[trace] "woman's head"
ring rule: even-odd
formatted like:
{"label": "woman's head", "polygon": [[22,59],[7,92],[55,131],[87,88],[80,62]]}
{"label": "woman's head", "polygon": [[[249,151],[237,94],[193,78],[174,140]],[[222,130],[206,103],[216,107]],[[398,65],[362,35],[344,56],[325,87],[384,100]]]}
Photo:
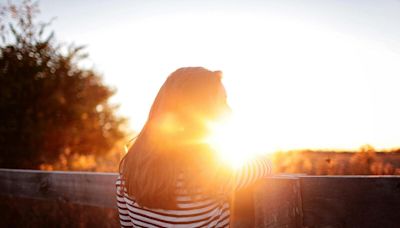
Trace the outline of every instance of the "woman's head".
{"label": "woman's head", "polygon": [[[145,206],[165,208],[175,203],[174,197],[175,185],[179,173],[191,173],[193,177],[199,173],[202,168],[206,169],[212,163],[213,151],[202,141],[208,133],[207,122],[217,120],[230,110],[227,104],[225,90],[221,81],[222,73],[218,71],[210,71],[201,67],[188,67],[178,69],[169,76],[160,89],[151,108],[147,122],[124,158],[120,165],[120,171],[126,179],[128,193],[136,198],[139,203]],[[165,201],[159,201],[160,196]]]}
{"label": "woman's head", "polygon": [[207,122],[215,120],[219,118],[229,110],[226,100],[225,90],[221,81],[222,73],[219,71],[210,71],[201,67],[187,67],[185,68],[180,68],[171,74],[164,83],[159,91],[151,108],[145,128],[156,134],[151,135],[155,137],[159,134],[161,137],[166,136],[173,137],[174,144],[186,143],[193,143],[192,140],[198,140],[207,133]]}

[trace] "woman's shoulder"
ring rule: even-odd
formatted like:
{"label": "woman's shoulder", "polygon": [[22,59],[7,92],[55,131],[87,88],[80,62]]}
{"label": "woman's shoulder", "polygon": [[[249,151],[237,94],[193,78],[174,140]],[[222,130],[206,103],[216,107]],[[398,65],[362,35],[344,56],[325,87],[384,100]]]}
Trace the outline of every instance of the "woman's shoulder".
{"label": "woman's shoulder", "polygon": [[115,179],[115,184],[117,192],[121,194],[125,192],[126,190],[125,185],[125,181],[123,176],[120,172],[117,176],[116,181]]}
{"label": "woman's shoulder", "polygon": [[124,177],[122,173],[119,173],[117,174],[116,183],[121,184],[123,181],[124,183]]}

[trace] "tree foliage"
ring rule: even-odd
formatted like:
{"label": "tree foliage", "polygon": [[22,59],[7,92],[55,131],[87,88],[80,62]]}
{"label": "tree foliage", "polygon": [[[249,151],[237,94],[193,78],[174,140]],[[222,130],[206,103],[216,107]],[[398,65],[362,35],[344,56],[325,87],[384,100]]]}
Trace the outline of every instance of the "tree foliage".
{"label": "tree foliage", "polygon": [[118,106],[109,103],[109,98],[116,92],[104,84],[100,75],[93,70],[79,67],[79,62],[86,58],[81,46],[68,46],[57,44],[53,34],[45,31],[50,23],[40,23],[35,21],[39,11],[38,5],[29,1],[25,1],[20,5],[9,4],[1,7],[0,14],[0,31],[1,35],[0,54],[0,166],[14,168],[37,168],[42,164],[55,162],[60,156],[85,155],[104,155],[112,149],[116,142],[124,138],[125,134],[125,119],[114,114]]}

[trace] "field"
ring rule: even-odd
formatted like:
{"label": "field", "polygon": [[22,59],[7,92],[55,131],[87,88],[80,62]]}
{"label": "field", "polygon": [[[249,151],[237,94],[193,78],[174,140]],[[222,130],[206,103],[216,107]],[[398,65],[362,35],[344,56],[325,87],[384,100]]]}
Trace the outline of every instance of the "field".
{"label": "field", "polygon": [[303,150],[283,152],[278,152],[272,155],[275,173],[304,173],[310,175],[400,175],[400,150],[384,151],[376,151],[371,147],[363,147],[358,151],[343,151],[339,152],[335,151],[321,151]]}

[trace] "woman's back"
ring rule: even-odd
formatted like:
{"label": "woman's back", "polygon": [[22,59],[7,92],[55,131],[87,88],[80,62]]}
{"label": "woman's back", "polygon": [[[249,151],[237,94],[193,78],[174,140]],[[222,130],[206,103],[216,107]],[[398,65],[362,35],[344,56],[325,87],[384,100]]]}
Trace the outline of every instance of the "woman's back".
{"label": "woman's back", "polygon": [[136,202],[133,198],[128,196],[127,193],[122,191],[121,184],[121,179],[119,178],[117,182],[117,193],[118,207],[120,215],[120,220],[121,226],[148,227],[226,227],[229,223],[229,206],[228,199],[213,199],[200,194],[195,196],[191,195],[177,195],[176,199],[177,203],[177,209],[152,209],[143,207]]}
{"label": "woman's back", "polygon": [[[179,179],[176,185],[177,189],[176,201],[177,205],[175,209],[155,209],[143,207],[136,202],[133,196],[129,196],[124,187],[124,181],[121,175],[117,179],[116,185],[117,191],[117,201],[119,213],[120,223],[122,227],[229,227],[230,223],[230,198],[227,194],[211,197],[199,192],[196,194],[186,194],[183,188],[184,184],[183,180]],[[234,174],[234,191],[242,188],[271,173],[271,162],[266,157],[261,157],[245,165]]]}

